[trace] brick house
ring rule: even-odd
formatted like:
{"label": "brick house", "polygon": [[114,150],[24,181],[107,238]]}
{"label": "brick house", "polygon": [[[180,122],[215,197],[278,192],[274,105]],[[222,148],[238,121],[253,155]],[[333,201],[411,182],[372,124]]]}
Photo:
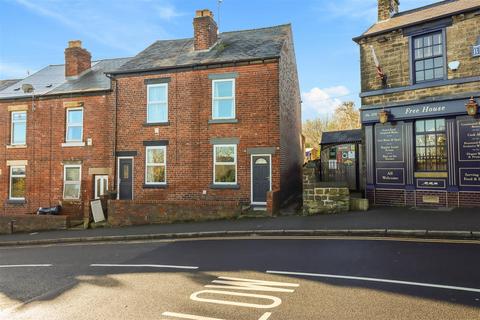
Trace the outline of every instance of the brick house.
{"label": "brick house", "polygon": [[64,214],[69,215],[72,219],[81,218],[84,203],[103,194],[108,187],[113,188],[114,175],[113,170],[113,126],[111,82],[104,73],[115,69],[128,59],[115,59],[92,61],[90,53],[81,46],[81,41],[71,41],[65,51],[65,64],[48,66],[24,79],[10,82],[0,92],[0,120],[4,125],[0,133],[1,148],[0,159],[0,184],[1,214],[15,214],[34,213],[40,207],[62,205]]}
{"label": "brick house", "polygon": [[199,10],[193,22],[194,37],[189,39],[157,41],[111,74],[116,83],[117,111],[116,123],[117,131],[116,143],[117,186],[119,199],[142,203],[150,201],[168,201],[172,202],[207,201],[211,203],[230,203],[265,206],[270,210],[301,192],[301,169],[303,161],[301,141],[301,104],[291,26],[284,25],[261,29],[219,33],[210,10]]}
{"label": "brick house", "polygon": [[367,196],[372,204],[397,206],[470,207],[480,207],[480,122],[477,107],[480,94],[480,0],[456,0],[442,1],[410,11],[399,12],[399,0],[378,0],[378,22],[354,40],[359,44],[361,57],[361,79],[362,121],[366,139]]}

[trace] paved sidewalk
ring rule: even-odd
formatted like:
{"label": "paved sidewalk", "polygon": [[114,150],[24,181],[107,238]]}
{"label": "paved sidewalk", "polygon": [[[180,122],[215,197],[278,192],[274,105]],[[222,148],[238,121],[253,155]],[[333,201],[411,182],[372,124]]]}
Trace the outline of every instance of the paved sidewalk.
{"label": "paved sidewalk", "polygon": [[[195,237],[202,233],[215,232],[217,237],[224,233],[245,235],[277,230],[271,235],[280,235],[282,231],[305,231],[304,235],[315,235],[311,231],[316,230],[318,235],[331,233],[341,235],[352,235],[417,236],[424,237],[428,236],[449,238],[449,232],[455,238],[480,238],[480,209],[459,209],[452,211],[433,210],[429,211],[424,211],[401,208],[382,208],[371,210],[367,212],[355,212],[333,215],[323,215],[307,217],[299,216],[290,216],[271,218],[248,218],[236,220],[226,220],[206,222],[196,222],[165,225],[153,225],[116,228],[105,228],[82,230],[51,231],[28,234],[0,235],[0,245],[5,245],[30,241],[34,243],[45,243],[49,240],[56,242],[70,242],[111,240],[134,240],[137,235],[139,239],[149,238],[162,238],[157,235],[172,234],[191,234],[183,237]],[[290,232],[291,235],[301,235],[301,233]],[[248,231],[243,234],[239,231]]]}

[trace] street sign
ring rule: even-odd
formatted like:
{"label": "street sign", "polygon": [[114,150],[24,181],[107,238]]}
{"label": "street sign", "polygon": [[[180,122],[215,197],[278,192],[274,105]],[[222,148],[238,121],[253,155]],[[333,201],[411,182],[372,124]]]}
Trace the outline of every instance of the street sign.
{"label": "street sign", "polygon": [[477,46],[473,46],[472,49],[472,57],[480,57],[480,45],[475,45]]}

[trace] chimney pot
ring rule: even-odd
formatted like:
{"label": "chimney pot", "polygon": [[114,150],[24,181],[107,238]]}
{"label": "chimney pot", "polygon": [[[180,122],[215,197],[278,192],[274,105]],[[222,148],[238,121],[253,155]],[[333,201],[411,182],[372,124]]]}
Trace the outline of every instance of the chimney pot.
{"label": "chimney pot", "polygon": [[206,50],[210,48],[217,42],[218,36],[218,28],[216,23],[213,17],[213,13],[207,9],[202,10],[197,10],[196,15],[193,21],[194,31],[194,50]]}
{"label": "chimney pot", "polygon": [[74,40],[68,42],[68,46],[65,50],[65,77],[75,77],[79,75],[83,72],[91,68],[91,55],[86,49],[82,48],[82,44],[80,40]]}

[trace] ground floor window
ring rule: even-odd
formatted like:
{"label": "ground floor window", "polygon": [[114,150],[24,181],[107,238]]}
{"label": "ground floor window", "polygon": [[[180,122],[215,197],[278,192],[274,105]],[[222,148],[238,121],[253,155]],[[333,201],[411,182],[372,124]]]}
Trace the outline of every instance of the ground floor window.
{"label": "ground floor window", "polygon": [[81,179],[81,165],[64,165],[64,199],[80,199]]}
{"label": "ground floor window", "polygon": [[445,119],[432,119],[428,120],[421,120],[416,122],[416,171],[447,171],[447,163],[448,159],[447,150],[447,143]]}
{"label": "ground floor window", "polygon": [[155,146],[153,147],[146,147],[146,173],[145,175],[146,179],[145,184],[166,184],[166,146]]}
{"label": "ground floor window", "polygon": [[25,200],[26,184],[26,173],[25,166],[10,166],[10,177],[9,200]]}
{"label": "ground floor window", "polygon": [[214,184],[237,184],[237,145],[214,145]]}

